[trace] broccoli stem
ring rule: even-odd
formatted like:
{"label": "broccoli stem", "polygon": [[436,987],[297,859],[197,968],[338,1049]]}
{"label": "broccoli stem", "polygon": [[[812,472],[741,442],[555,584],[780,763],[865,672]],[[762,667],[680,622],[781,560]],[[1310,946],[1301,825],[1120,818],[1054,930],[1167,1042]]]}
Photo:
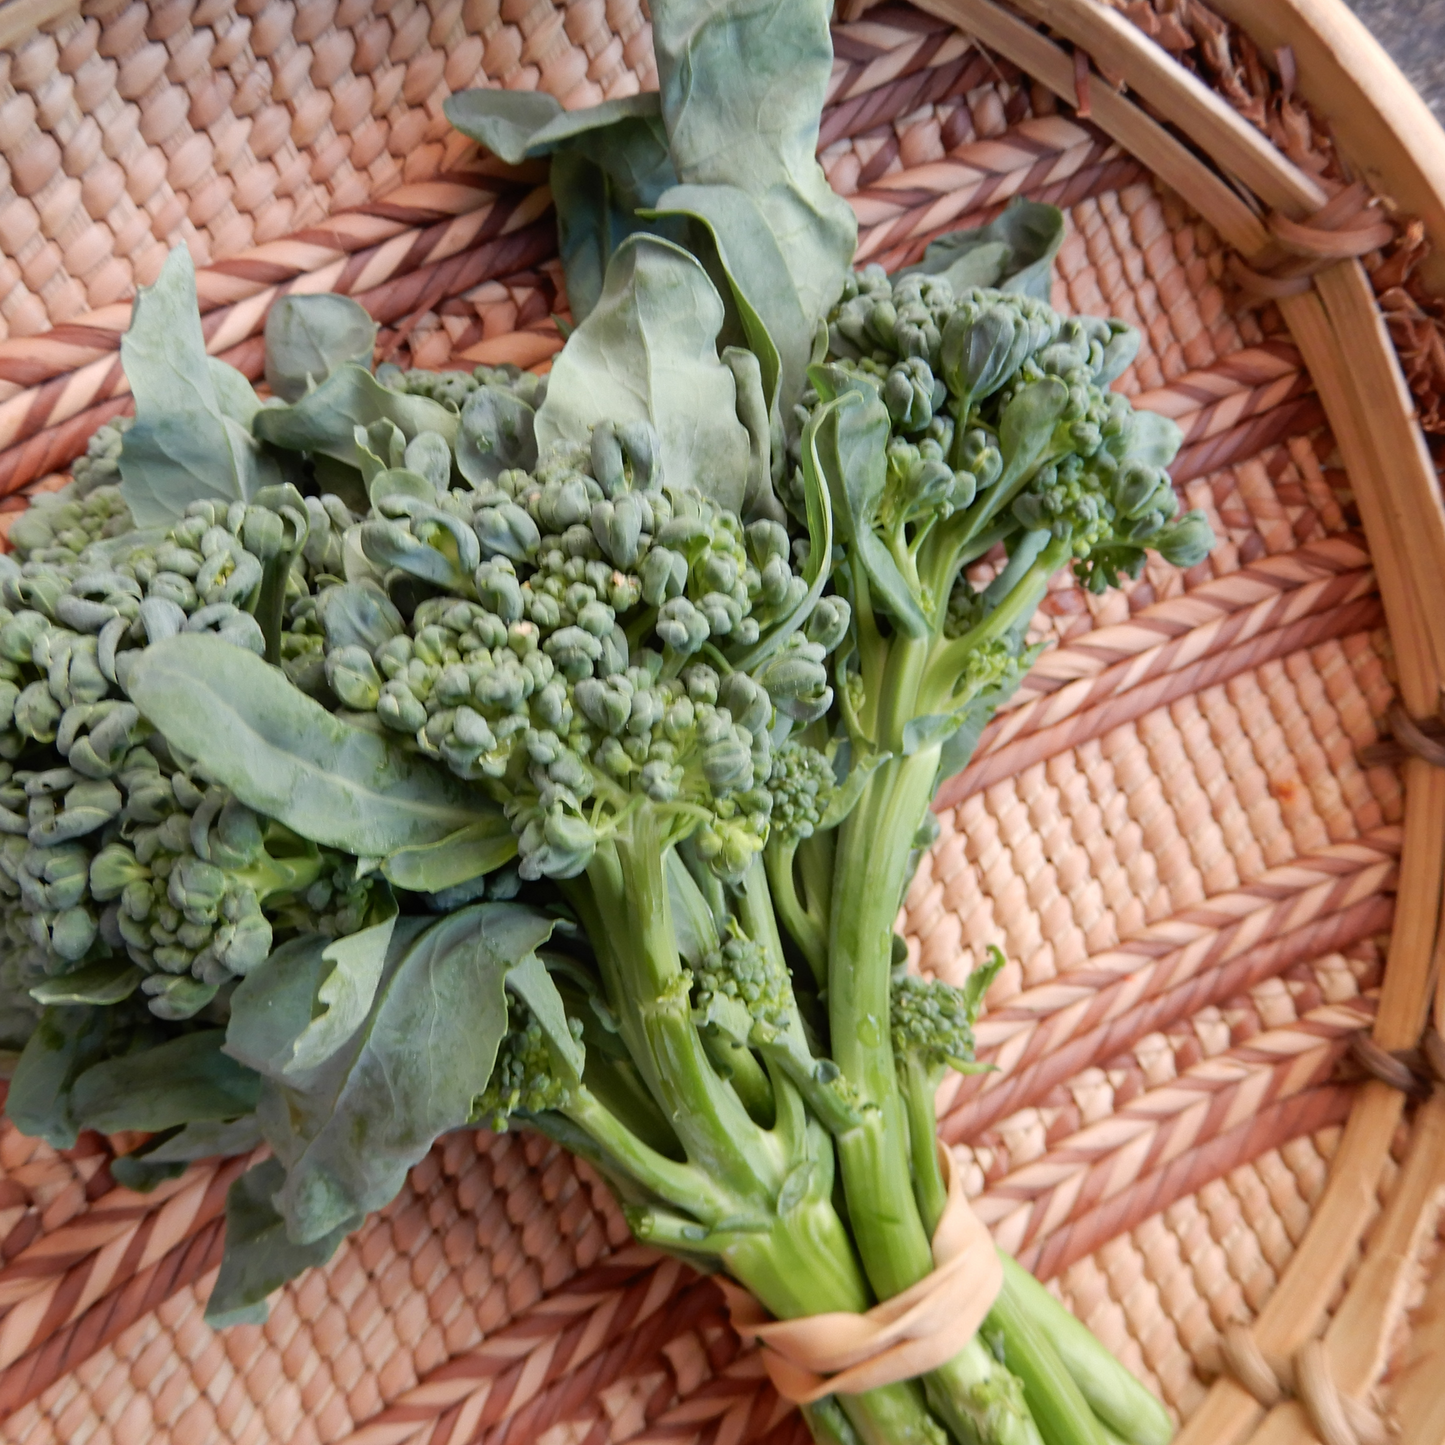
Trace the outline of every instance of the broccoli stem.
{"label": "broccoli stem", "polygon": [[1054,1348],[1098,1419],[1112,1435],[1136,1445],[1167,1445],[1173,1433],[1172,1421],[1162,1405],[1095,1337],[1092,1332],[1039,1283],[1028,1271],[1001,1252],[1007,1287]]}
{"label": "broccoli stem", "polygon": [[766,1129],[772,1125],[775,1107],[772,1087],[763,1068],[748,1046],[712,1031],[703,1033],[704,1048],[721,1076],[731,1085],[754,1122]]}
{"label": "broccoli stem", "polygon": [[[977,1336],[961,1354],[934,1373],[927,1381],[928,1397],[935,1410],[957,1430],[966,1425],[980,1441],[1011,1445],[1038,1441],[1040,1426],[1079,1411],[1079,1400],[1057,1373],[1066,1368],[1047,1336],[1040,1337],[1039,1313],[1032,1298],[1016,1293],[1015,1302],[1022,1309],[993,1308],[986,1317],[980,1334],[1002,1339],[1009,1367],[1000,1364]],[[941,1217],[947,1196],[936,1150],[936,1074],[912,1058],[900,1060],[902,1089],[908,1114],[915,1191],[925,1227],[932,1233]],[[1089,1435],[1051,1430],[1042,1437],[1051,1445],[1092,1439]],[[1006,1268],[1023,1277],[1058,1309],[1057,1303],[1025,1272],[1000,1252]],[[1029,1375],[1017,1365],[1023,1359],[1033,1370]]]}
{"label": "broccoli stem", "polygon": [[1007,1277],[983,1328],[997,1330],[1002,1339],[1004,1359],[1010,1371],[1022,1380],[1028,1408],[1049,1445],[1105,1445],[1105,1438],[1085,1396],[1030,1311],[1017,1288]]}
{"label": "broccoli stem", "polygon": [[856,806],[839,829],[832,896],[828,1000],[832,1056],[866,1110],[862,1124],[837,1139],[848,1209],[865,1267],[879,1296],[889,1297],[912,1285],[932,1269],[931,1245],[913,1196],[907,1125],[899,1094],[890,1035],[890,982],[893,925],[915,835],[931,798],[940,748],[935,746],[885,762],[869,779]]}
{"label": "broccoli stem", "polygon": [[931,1236],[946,1206],[947,1194],[937,1160],[935,1095],[939,1081],[937,1074],[914,1057],[898,1059],[901,1092],[908,1123],[909,1143],[915,1196],[924,1227]]}
{"label": "broccoli stem", "polygon": [[604,974],[609,1003],[621,1022],[624,1038],[651,1093],[675,1129],[690,1162],[706,1172],[751,1212],[766,1216],[786,1168],[733,1090],[712,1067],[692,1018],[687,978],[682,969],[672,926],[661,821],[647,808],[640,808],[629,821],[626,835],[618,834],[598,848],[586,871],[594,920],[585,921]]}
{"label": "broccoli stem", "polygon": [[764,852],[764,858],[776,910],[789,934],[802,953],[817,984],[821,987],[826,979],[827,953],[827,937],[825,928],[807,909],[798,895],[794,873],[794,865],[798,850],[795,841],[776,844],[770,841]]}

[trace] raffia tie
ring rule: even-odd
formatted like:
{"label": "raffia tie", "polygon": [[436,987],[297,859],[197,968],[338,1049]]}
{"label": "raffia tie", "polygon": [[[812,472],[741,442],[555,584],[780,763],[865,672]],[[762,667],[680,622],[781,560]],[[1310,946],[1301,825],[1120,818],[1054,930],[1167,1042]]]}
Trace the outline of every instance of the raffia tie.
{"label": "raffia tie", "polygon": [[1356,183],[1339,191],[1306,222],[1297,222],[1274,211],[1267,219],[1272,244],[1249,264],[1237,256],[1230,257],[1230,275],[1243,290],[1262,299],[1279,299],[1308,291],[1312,276],[1341,260],[1363,256],[1390,243],[1396,230],[1373,206],[1373,199],[1363,184]]}
{"label": "raffia tie", "polygon": [[1236,1323],[1226,1329],[1221,1347],[1224,1370],[1267,1411],[1287,1399],[1295,1399],[1301,1405],[1322,1445],[1389,1445],[1395,1431],[1372,1404],[1343,1393],[1333,1379],[1323,1341],[1315,1338],[1301,1347],[1291,1360],[1265,1355],[1246,1326]]}
{"label": "raffia tie", "polygon": [[793,1404],[809,1404],[833,1393],[854,1394],[917,1377],[946,1363],[963,1349],[977,1331],[1003,1284],[1002,1266],[989,1232],[970,1207],[949,1151],[940,1144],[939,1155],[948,1190],[947,1204],[932,1239],[935,1269],[911,1288],[863,1313],[831,1312],[785,1321],[773,1321],[750,1294],[727,1281],[721,1281],[734,1327],[742,1338],[759,1341],[764,1366],[779,1395]]}
{"label": "raffia tie", "polygon": [[1397,702],[1391,706],[1387,718],[1391,737],[1368,745],[1359,750],[1358,758],[1362,766],[1392,766],[1413,757],[1436,767],[1445,768],[1445,719],[1435,717],[1416,720]]}
{"label": "raffia tie", "polygon": [[1366,1034],[1357,1034],[1350,1042],[1350,1057],[1370,1076],[1402,1092],[1417,1098],[1429,1097],[1436,1085],[1445,1082],[1445,1041],[1433,1027],[1426,1030],[1418,1047],[1391,1051],[1384,1048]]}

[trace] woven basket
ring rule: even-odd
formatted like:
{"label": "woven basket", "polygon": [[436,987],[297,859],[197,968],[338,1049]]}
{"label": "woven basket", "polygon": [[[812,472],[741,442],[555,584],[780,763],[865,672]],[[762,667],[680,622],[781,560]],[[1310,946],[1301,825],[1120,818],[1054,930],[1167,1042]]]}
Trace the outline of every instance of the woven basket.
{"label": "woven basket", "polygon": [[[1054,293],[1061,309],[1125,317],[1145,339],[1120,387],[1185,429],[1175,480],[1222,539],[1208,562],[1181,575],[1161,566],[1101,600],[1058,578],[1034,625],[1053,646],[939,805],[943,833],[908,896],[904,929],[919,967],[957,981],[991,942],[1008,954],[978,1036],[997,1073],[948,1085],[939,1113],[981,1217],[1185,1420],[1184,1445],[1375,1445],[1382,1417],[1411,1445],[1445,1441],[1445,1271],[1436,1228],[1445,1181],[1445,1050],[1427,1036],[1445,846],[1445,749],[1430,728],[1445,673],[1445,514],[1426,436],[1445,416],[1445,135],[1337,0],[1052,0],[924,0],[842,18],[820,158],[860,218],[860,259],[901,265],[941,231],[986,220],[1014,194],[1058,203],[1071,221]],[[128,407],[117,350],[132,295],[178,241],[193,251],[209,347],[256,378],[267,306],[287,289],[350,293],[381,321],[380,357],[407,365],[548,364],[565,310],[544,174],[506,169],[447,128],[441,100],[481,82],[550,90],[572,108],[656,86],[641,0],[239,0],[10,0],[0,8],[0,436],[0,509],[54,484],[98,424]],[[246,1161],[211,1161],[145,1196],[115,1186],[107,1162],[134,1141],[88,1137],[61,1154],[0,1126],[0,1435],[25,1445],[154,1445],[801,1442],[807,1434],[732,1332],[713,1284],[631,1243],[618,1209],[585,1167],[532,1136],[455,1133],[433,1149],[399,1199],[278,1299],[267,1325],[212,1333],[201,1316],[220,1251],[224,1192]]]}

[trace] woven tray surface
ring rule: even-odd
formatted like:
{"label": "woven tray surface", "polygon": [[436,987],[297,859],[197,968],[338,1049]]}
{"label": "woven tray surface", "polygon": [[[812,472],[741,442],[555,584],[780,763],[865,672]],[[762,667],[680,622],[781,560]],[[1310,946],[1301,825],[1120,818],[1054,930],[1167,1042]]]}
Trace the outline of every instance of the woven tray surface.
{"label": "woven tray surface", "polygon": [[[1183,1420],[1205,1397],[1227,1325],[1254,1321],[1305,1234],[1362,1083],[1348,1048],[1373,1022],[1394,911],[1404,804],[1398,771],[1360,763],[1396,697],[1390,639],[1359,517],[1323,408],[1279,312],[1233,287],[1217,233],[1088,120],[944,22],[892,5],[835,27],[836,66],[819,149],[829,179],[858,212],[861,260],[901,265],[940,232],[987,219],[1014,194],[1055,202],[1070,220],[1053,294],[1060,310],[1124,317],[1144,338],[1121,389],[1185,430],[1174,480],[1222,540],[1207,562],[1182,574],[1154,562],[1123,590],[1097,599],[1060,576],[1033,624],[1051,647],[940,804],[941,835],[910,890],[900,926],[918,968],[958,983],[989,943],[1011,960],[991,990],[978,1044],[998,1072],[945,1085],[939,1116],[981,1217]],[[0,58],[0,508],[24,506],[20,489],[55,486],[96,425],[128,406],[117,350],[132,296],[180,240],[194,253],[208,345],[256,378],[266,307],[285,288],[349,292],[383,322],[378,355],[410,366],[547,365],[565,309],[544,174],[505,169],[448,129],[440,101],[481,80],[550,91],[572,108],[656,86],[647,18],[638,0],[155,0],[99,0]],[[89,1136],[62,1154],[0,1125],[0,1438],[18,1445],[347,1441],[347,1445],[806,1441],[806,1432],[733,1333],[713,1284],[634,1244],[610,1196],[585,1167],[536,1137],[459,1132],[434,1147],[397,1200],[275,1301],[268,1324],[212,1332],[201,1315],[220,1252],[224,1192],[246,1161],[207,1162],[142,1197],[113,1184],[107,1162],[130,1142]],[[1346,179],[1326,131],[1236,33],[1199,4],[1117,7],[1213,85],[1300,166],[1335,186]],[[1426,1340],[1445,1313],[1435,1214],[1426,1211],[1378,1353],[1383,1401],[1404,1410],[1430,1386]],[[1434,305],[1410,280],[1422,235],[1407,228],[1368,265],[1426,424],[1435,422],[1444,360]],[[1360,1186],[1386,1207],[1418,1123],[1401,1123],[1379,1176]]]}

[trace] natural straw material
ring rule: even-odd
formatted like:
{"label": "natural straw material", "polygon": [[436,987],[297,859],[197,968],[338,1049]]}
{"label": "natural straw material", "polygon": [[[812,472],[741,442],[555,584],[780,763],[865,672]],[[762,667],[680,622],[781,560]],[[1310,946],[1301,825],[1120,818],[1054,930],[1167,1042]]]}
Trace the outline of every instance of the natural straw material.
{"label": "natural straw material", "polygon": [[[860,255],[890,267],[915,259],[932,234],[989,218],[1013,194],[1055,201],[1070,220],[1053,299],[1063,310],[1122,315],[1144,339],[1122,389],[1185,430],[1175,481],[1222,538],[1211,559],[1182,577],[1161,569],[1100,600],[1061,577],[1033,622],[1048,650],[940,803],[940,830],[899,919],[915,966],[958,983],[989,943],[1007,955],[978,1038],[996,1073],[944,1085],[940,1126],[969,1207],[1186,1421],[1185,1445],[1365,1440],[1382,1420],[1407,1441],[1444,1441],[1445,1273],[1437,1240],[1445,1119],[1419,1043],[1434,977],[1445,840],[1445,770],[1371,749],[1430,735],[1445,672],[1445,619],[1432,604],[1445,563],[1445,512],[1420,428],[1445,414],[1441,306],[1422,285],[1444,238],[1376,200],[1380,175],[1406,175],[1420,137],[1385,155],[1390,126],[1358,108],[1380,79],[1322,84],[1333,0],[1222,6],[1257,36],[1197,1],[926,0],[922,11],[889,4],[840,25],[819,158],[860,219]],[[627,0],[398,0],[389,6],[318,0],[139,0],[83,6],[0,55],[0,491],[54,483],[98,423],[128,406],[117,354],[131,290],[177,241],[195,254],[209,348],[257,376],[266,308],[291,288],[356,295],[383,324],[378,353],[403,365],[547,364],[566,314],[543,174],[506,171],[447,130],[440,99],[474,82],[545,88],[573,107],[654,85],[646,11]],[[454,1134],[413,1171],[404,1195],[278,1301],[269,1323],[213,1334],[199,1317],[218,1257],[220,1201],[240,1162],[207,1162],[143,1197],[115,1185],[107,1161],[129,1143],[88,1137],[62,1157],[0,1123],[0,1438],[29,1445],[348,1441],[352,1445],[800,1441],[806,1433],[734,1330],[716,1285],[632,1245],[616,1205],[584,1167],[533,1137]],[[1275,1395],[1242,1384],[1244,1339],[1271,1370]]]}

